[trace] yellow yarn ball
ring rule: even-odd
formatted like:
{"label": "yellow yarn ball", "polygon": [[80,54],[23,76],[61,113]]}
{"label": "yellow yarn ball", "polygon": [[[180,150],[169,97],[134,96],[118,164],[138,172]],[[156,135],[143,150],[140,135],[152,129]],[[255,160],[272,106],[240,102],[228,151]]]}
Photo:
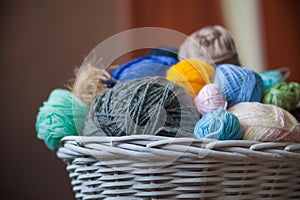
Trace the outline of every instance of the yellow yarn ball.
{"label": "yellow yarn ball", "polygon": [[191,98],[194,98],[205,85],[212,82],[214,77],[214,71],[215,71],[214,67],[204,62],[196,60],[197,59],[186,59],[172,66],[167,72],[166,78],[171,81],[183,87]]}

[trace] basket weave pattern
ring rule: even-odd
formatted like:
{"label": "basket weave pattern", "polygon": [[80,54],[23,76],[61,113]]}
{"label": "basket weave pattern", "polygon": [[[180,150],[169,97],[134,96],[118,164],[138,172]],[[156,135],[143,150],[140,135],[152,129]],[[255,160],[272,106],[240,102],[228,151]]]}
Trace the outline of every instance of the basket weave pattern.
{"label": "basket weave pattern", "polygon": [[300,144],[292,143],[271,143],[242,140],[232,141],[219,141],[207,139],[179,138],[172,138],[146,135],[114,137],[92,137],[70,136],[63,138],[61,145],[57,152],[57,156],[66,162],[76,199],[209,199],[300,199]]}

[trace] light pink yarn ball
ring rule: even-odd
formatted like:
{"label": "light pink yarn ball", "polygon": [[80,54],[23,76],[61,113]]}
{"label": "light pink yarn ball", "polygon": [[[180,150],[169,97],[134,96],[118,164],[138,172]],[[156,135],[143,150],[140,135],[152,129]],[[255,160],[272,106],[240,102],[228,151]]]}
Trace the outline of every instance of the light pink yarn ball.
{"label": "light pink yarn ball", "polygon": [[203,115],[208,112],[216,110],[219,108],[224,108],[225,110],[227,106],[227,102],[224,99],[220,92],[220,88],[215,84],[211,83],[206,85],[200,90],[200,91],[198,95],[195,97],[194,102],[195,105],[198,111],[201,115]]}

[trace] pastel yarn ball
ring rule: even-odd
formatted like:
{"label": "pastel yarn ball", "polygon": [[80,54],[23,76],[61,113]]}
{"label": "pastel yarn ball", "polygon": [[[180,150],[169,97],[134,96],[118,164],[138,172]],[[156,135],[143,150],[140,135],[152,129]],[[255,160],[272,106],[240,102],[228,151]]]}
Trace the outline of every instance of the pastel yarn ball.
{"label": "pastel yarn ball", "polygon": [[198,95],[195,97],[194,102],[195,105],[198,111],[201,115],[203,115],[208,112],[216,110],[219,108],[224,108],[224,110],[227,106],[227,102],[224,99],[221,93],[220,92],[220,88],[215,84],[212,83],[205,85],[200,91]]}
{"label": "pastel yarn ball", "polygon": [[288,111],[291,111],[295,109],[300,99],[300,84],[296,82],[287,83],[283,82],[282,82],[275,85],[266,91],[264,93],[262,102],[266,104],[270,104],[278,106]]}
{"label": "pastel yarn ball", "polygon": [[300,125],[294,117],[290,113],[283,109],[279,107],[273,105],[260,103],[256,102],[245,102],[237,104],[228,110],[237,116],[243,128],[243,139],[248,140],[252,140],[266,142],[300,142]]}
{"label": "pastel yarn ball", "polygon": [[219,108],[218,110],[212,111],[207,113],[199,120],[194,129],[194,133],[196,138],[208,138],[220,140],[238,140],[242,139],[243,135],[242,134],[242,128],[237,117],[233,114],[227,111],[223,108]]}
{"label": "pastel yarn ball", "polygon": [[242,67],[234,65],[228,64],[222,64],[217,66],[215,74],[214,83],[218,85],[224,97],[228,103],[227,108],[229,108],[241,102],[261,102],[263,93],[263,89],[262,80],[259,75],[252,70]]}
{"label": "pastel yarn ball", "polygon": [[51,92],[47,101],[42,104],[44,105],[40,107],[37,117],[36,124],[37,137],[45,142],[48,148],[52,149],[52,150],[58,147],[60,141],[63,137],[71,135],[80,135],[83,129],[85,118],[88,112],[88,109],[85,103],[83,103],[80,99],[73,95],[70,91],[62,89],[56,89]]}
{"label": "pastel yarn ball", "polygon": [[167,72],[166,78],[171,81],[179,85],[185,89],[189,96],[193,99],[205,85],[212,82],[213,81],[214,73],[215,70],[214,67],[204,62],[196,60],[197,59],[189,59],[181,61],[180,62],[172,66]]}

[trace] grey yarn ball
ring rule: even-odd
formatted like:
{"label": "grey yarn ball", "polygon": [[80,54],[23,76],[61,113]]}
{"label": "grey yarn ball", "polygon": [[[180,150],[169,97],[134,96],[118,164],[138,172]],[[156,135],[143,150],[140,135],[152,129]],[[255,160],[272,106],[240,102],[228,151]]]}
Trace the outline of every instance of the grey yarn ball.
{"label": "grey yarn ball", "polygon": [[130,81],[116,85],[113,89],[106,93],[100,94],[95,100],[86,119],[83,135],[88,136],[114,136],[137,135],[153,135],[173,137],[194,137],[193,130],[195,125],[199,119],[199,114],[192,101],[183,88],[169,81],[162,77],[148,77]]}

